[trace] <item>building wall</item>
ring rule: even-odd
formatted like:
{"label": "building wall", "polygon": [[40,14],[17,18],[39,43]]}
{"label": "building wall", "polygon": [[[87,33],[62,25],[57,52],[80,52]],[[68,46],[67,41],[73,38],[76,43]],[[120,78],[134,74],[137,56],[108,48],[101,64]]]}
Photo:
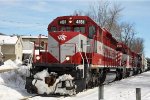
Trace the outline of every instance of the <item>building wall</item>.
{"label": "building wall", "polygon": [[3,53],[3,60],[5,61],[9,59],[13,60],[14,59],[16,58],[15,53],[15,46],[11,44],[12,45],[4,44],[1,46],[1,49]]}
{"label": "building wall", "polygon": [[13,44],[4,44],[1,46],[1,50],[5,56],[5,54],[14,54],[15,52],[15,45]]}
{"label": "building wall", "polygon": [[142,63],[143,71],[146,71],[148,69],[147,65],[147,61],[143,53],[142,56]]}
{"label": "building wall", "polygon": [[11,59],[11,60],[15,60],[16,59],[16,55],[14,54],[5,54],[3,60],[5,61]]}
{"label": "building wall", "polygon": [[9,59],[13,60],[17,59],[21,61],[22,61],[22,47],[23,49],[22,41],[21,37],[18,37],[18,39],[15,44],[5,44],[5,43],[1,46],[1,50],[3,53],[4,61],[8,60]]}
{"label": "building wall", "polygon": [[[37,38],[33,38],[27,37],[29,38],[22,38],[23,42],[24,41],[37,42],[38,42],[38,36]],[[46,44],[48,42],[48,38],[41,38],[41,41],[44,41]]]}
{"label": "building wall", "polygon": [[1,44],[0,46],[0,64],[3,60],[3,53],[1,51]]}
{"label": "building wall", "polygon": [[147,64],[147,59],[145,57],[144,62],[144,70],[147,70],[148,69]]}
{"label": "building wall", "polygon": [[[30,58],[28,57],[33,57],[34,45],[34,43],[39,43],[39,40],[41,42],[43,41],[44,43],[48,43],[48,37],[44,36],[41,36],[40,40],[39,39],[39,36],[22,36],[23,46],[23,60],[28,59]],[[38,47],[38,46],[37,45],[37,47]],[[35,47],[35,49],[36,49],[36,48]]]}
{"label": "building wall", "polygon": [[[43,41],[44,43],[48,43],[48,37],[44,36],[41,37],[40,40],[39,39],[39,36],[22,36],[23,46],[23,54],[28,54],[33,55],[34,45],[34,43],[39,43],[39,41],[41,42]],[[36,49],[36,48],[35,47],[35,49]],[[24,58],[24,57],[23,56],[23,58]]]}
{"label": "building wall", "polygon": [[15,51],[16,59],[20,60],[21,62],[22,60],[22,56],[23,48],[22,39],[19,37],[15,45]]}
{"label": "building wall", "polygon": [[34,48],[34,43],[29,41],[23,41],[23,50],[33,50]]}

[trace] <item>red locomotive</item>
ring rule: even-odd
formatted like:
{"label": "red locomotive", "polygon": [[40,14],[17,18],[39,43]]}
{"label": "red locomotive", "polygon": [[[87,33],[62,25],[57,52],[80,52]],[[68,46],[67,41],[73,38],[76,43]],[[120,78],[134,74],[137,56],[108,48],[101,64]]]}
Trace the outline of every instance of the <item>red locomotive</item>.
{"label": "red locomotive", "polygon": [[[56,89],[65,89],[61,94],[69,94],[72,90],[75,93],[83,91],[85,89],[93,87],[110,81],[119,80],[128,76],[140,73],[142,71],[141,64],[141,57],[137,54],[131,51],[127,46],[122,43],[118,43],[114,37],[104,28],[102,28],[95,23],[92,19],[87,16],[61,16],[63,17],[58,17],[51,22],[48,27],[48,43],[45,43],[39,40],[39,44],[35,44],[35,47],[38,46],[38,53],[34,53],[32,68],[30,69],[31,73],[30,77],[27,77],[26,84],[26,88],[28,92],[35,93],[39,93],[40,89],[40,85],[36,85],[37,81],[45,83],[46,85],[45,87],[47,90],[43,90],[40,94],[44,93],[48,94],[55,93],[61,93]],[[43,78],[35,77],[37,74],[45,69],[47,69],[48,75]],[[65,75],[69,75],[73,78],[66,78],[61,81],[60,76]],[[48,89],[54,86],[53,92]],[[67,81],[72,83],[68,85]],[[57,79],[60,79],[58,82]]]}

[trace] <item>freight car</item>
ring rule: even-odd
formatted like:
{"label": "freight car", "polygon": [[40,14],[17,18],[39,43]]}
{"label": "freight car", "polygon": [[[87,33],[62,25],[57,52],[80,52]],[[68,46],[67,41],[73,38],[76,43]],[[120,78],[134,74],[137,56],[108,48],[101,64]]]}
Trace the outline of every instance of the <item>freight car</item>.
{"label": "freight car", "polygon": [[119,42],[104,28],[102,28],[95,23],[92,19],[87,16],[61,16],[63,17],[58,17],[51,22],[48,26],[48,43],[45,43],[39,39],[39,43],[35,43],[35,48],[34,52],[32,68],[30,69],[31,75],[26,78],[26,88],[29,93],[50,94],[67,94],[72,95],[82,91],[88,88],[91,88],[99,85],[100,84],[104,84],[108,82],[116,80],[120,80],[123,78],[140,73],[142,71],[141,64],[141,57],[137,54],[132,51],[124,44]]}

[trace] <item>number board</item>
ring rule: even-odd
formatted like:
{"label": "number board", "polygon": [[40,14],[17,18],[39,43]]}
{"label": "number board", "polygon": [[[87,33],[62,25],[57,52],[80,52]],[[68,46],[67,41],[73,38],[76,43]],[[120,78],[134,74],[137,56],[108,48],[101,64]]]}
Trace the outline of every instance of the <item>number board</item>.
{"label": "number board", "polygon": [[61,25],[66,24],[67,24],[67,20],[63,19],[64,20],[59,20],[59,24],[63,24]]}
{"label": "number board", "polygon": [[75,19],[75,24],[83,24],[81,25],[86,24],[86,21],[81,19],[80,19],[76,20]]}

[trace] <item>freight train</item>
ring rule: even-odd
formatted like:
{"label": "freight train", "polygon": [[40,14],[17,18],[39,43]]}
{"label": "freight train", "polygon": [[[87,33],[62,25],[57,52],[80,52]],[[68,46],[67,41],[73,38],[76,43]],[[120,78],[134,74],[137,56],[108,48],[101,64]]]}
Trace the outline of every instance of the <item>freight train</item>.
{"label": "freight train", "polygon": [[89,17],[87,16],[80,16],[64,16],[58,17],[51,22],[48,26],[48,43],[45,43],[39,39],[38,42],[34,44],[35,49],[34,50],[32,67],[30,70],[30,76],[26,78],[26,85],[25,87],[29,93],[48,94],[56,94],[58,93],[63,95],[66,94],[72,95],[82,91],[86,89],[94,87],[112,81],[117,80],[141,73],[143,68],[142,68],[141,64],[142,59],[140,55],[130,50],[130,48],[124,44],[119,42],[113,37],[111,33],[104,28],[102,28]]}

